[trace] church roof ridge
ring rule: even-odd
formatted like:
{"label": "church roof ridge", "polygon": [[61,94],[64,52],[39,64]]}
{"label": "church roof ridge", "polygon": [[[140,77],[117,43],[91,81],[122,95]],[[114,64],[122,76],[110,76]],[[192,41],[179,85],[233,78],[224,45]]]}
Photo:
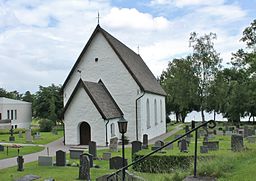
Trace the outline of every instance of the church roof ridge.
{"label": "church roof ridge", "polygon": [[94,37],[100,31],[115,52],[124,65],[138,85],[143,91],[160,95],[166,95],[165,91],[163,90],[161,86],[157,81],[153,74],[140,56],[120,41],[114,37],[105,30],[98,24],[95,29],[93,33],[78,58],[76,62],[64,83],[62,89],[65,87],[70,77],[75,70],[81,59],[83,55],[86,51]]}

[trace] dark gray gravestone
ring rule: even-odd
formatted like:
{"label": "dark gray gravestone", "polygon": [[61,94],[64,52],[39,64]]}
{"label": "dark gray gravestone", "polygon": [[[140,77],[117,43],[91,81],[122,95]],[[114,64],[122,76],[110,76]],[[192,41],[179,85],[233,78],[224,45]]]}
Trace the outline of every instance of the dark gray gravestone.
{"label": "dark gray gravestone", "polygon": [[96,142],[92,141],[90,141],[89,144],[89,154],[93,155],[93,158],[96,159],[97,157],[97,153]]}
{"label": "dark gray gravestone", "polygon": [[18,167],[17,171],[24,171],[23,165],[24,161],[24,160],[23,156],[18,156],[17,159]]}
{"label": "dark gray gravestone", "polygon": [[188,143],[185,139],[181,139],[183,140],[180,140],[180,152],[188,152]]}
{"label": "dark gray gravestone", "polygon": [[200,153],[208,153],[208,147],[206,146],[200,146]]}
{"label": "dark gray gravestone", "polygon": [[118,138],[116,137],[112,138],[111,137],[109,147],[110,151],[117,152],[118,150]]}
{"label": "dark gray gravestone", "polygon": [[231,138],[231,150],[234,151],[243,151],[244,147],[243,142],[243,136],[239,135],[232,135]]}
{"label": "dark gray gravestone", "polygon": [[0,151],[4,151],[4,146],[2,145],[0,145]]}
{"label": "dark gray gravestone", "polygon": [[247,139],[249,143],[256,143],[256,136],[248,136]]}
{"label": "dark gray gravestone", "polygon": [[81,156],[80,154],[80,159],[79,174],[79,179],[82,180],[89,180],[87,181],[91,180],[90,177],[90,161],[88,156],[84,154],[82,154]]}
{"label": "dark gray gravestone", "polygon": [[132,155],[137,152],[141,150],[142,148],[142,142],[138,141],[134,141],[130,144],[132,144]]}
{"label": "dark gray gravestone", "polygon": [[109,152],[104,152],[103,155],[102,159],[105,160],[109,160],[111,157],[111,153]]}
{"label": "dark gray gravestone", "polygon": [[34,175],[26,175],[20,178],[15,180],[16,181],[32,181],[40,178],[40,176]]}
{"label": "dark gray gravestone", "polygon": [[208,147],[208,150],[215,151],[215,150],[219,150],[219,141],[209,141],[207,142],[203,142],[203,145]]}
{"label": "dark gray gravestone", "polygon": [[245,138],[249,136],[249,127],[248,126],[244,126],[244,136]]}
{"label": "dark gray gravestone", "polygon": [[148,149],[148,136],[149,135],[145,134],[143,136],[143,141],[142,148],[144,149]]}
{"label": "dark gray gravestone", "polygon": [[[187,124],[185,127],[185,133],[189,132],[190,130],[189,131],[189,126]],[[188,133],[187,137],[191,137],[190,133],[189,135]]]}
{"label": "dark gray gravestone", "polygon": [[88,153],[86,153],[82,154],[88,156],[90,163],[90,167],[93,167],[93,160],[94,158],[92,157],[94,156]]}
{"label": "dark gray gravestone", "polygon": [[[116,156],[117,157],[112,157],[109,161],[109,168],[112,169],[119,169],[123,167],[123,161],[122,157]],[[127,159],[125,159],[125,167],[127,164]]]}
{"label": "dark gray gravestone", "polygon": [[56,152],[56,166],[66,166],[66,152],[62,151],[63,150],[59,150],[57,151]]}
{"label": "dark gray gravestone", "polygon": [[157,149],[163,146],[164,146],[164,142],[160,140],[159,140],[155,142],[154,146],[151,147],[151,149],[152,151]]}
{"label": "dark gray gravestone", "polygon": [[31,143],[32,142],[31,129],[27,129],[26,132],[26,141],[27,143]]}

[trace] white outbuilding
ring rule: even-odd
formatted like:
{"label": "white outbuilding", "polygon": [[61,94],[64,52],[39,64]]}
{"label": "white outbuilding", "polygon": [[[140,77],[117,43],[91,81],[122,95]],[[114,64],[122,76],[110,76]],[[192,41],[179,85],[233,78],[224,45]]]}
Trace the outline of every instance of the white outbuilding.
{"label": "white outbuilding", "polygon": [[[31,103],[19,100],[16,100],[3,97],[0,97],[0,121],[1,119],[3,123],[7,121],[3,121],[5,120],[10,120],[11,126],[13,126],[13,128],[29,128],[31,124],[32,118],[32,105]],[[0,126],[1,128],[1,124]]]}
{"label": "white outbuilding", "polygon": [[117,121],[123,116],[128,122],[128,126],[126,135],[130,141],[138,140],[142,141],[143,134],[147,134],[149,139],[154,138],[166,132],[166,123],[165,98],[166,94],[150,70],[140,56],[99,26],[97,26],[81,53],[70,72],[62,87],[63,92],[64,104],[65,145],[86,145],[91,141],[96,141],[97,145],[106,145],[109,141],[111,137],[121,137],[118,128]]}

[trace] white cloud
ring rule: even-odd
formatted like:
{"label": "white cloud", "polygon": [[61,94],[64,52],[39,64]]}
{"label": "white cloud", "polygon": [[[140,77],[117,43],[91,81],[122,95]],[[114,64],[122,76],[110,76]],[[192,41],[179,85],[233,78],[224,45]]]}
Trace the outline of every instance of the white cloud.
{"label": "white cloud", "polygon": [[212,5],[223,4],[224,2],[224,0],[213,0],[215,1],[211,0],[151,0],[150,4],[154,6],[155,5],[170,5],[180,7],[180,8],[186,6],[193,6],[208,5]]}

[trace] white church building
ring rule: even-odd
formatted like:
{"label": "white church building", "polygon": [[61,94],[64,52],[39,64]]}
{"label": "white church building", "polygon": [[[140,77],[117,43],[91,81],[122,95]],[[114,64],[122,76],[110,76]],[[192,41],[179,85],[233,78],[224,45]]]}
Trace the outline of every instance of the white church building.
{"label": "white church building", "polygon": [[31,124],[32,118],[32,105],[31,103],[19,100],[16,100],[3,97],[0,97],[0,123],[3,122],[5,123],[7,119],[8,121],[9,119],[10,125],[8,125],[0,124],[0,127],[7,128],[5,127],[13,126],[13,128],[29,128]]}
{"label": "white church building", "polygon": [[112,137],[121,137],[118,128],[117,121],[123,116],[128,122],[127,134],[125,134],[130,141],[138,140],[142,141],[143,135],[147,133],[149,140],[166,132],[166,123],[165,98],[166,94],[150,70],[144,62],[141,57],[98,25],[97,26],[81,53],[70,72],[63,85],[64,110],[65,142],[66,145],[87,145],[89,141],[96,141],[97,145],[106,145]]}

